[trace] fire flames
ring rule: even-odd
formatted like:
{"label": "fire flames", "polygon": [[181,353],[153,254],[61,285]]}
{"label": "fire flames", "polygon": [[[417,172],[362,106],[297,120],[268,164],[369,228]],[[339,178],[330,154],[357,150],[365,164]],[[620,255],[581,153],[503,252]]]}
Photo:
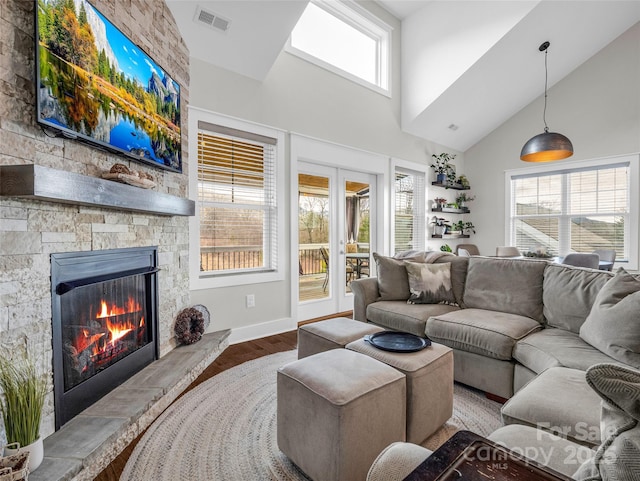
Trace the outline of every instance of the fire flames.
{"label": "fire flames", "polygon": [[[145,327],[145,322],[140,303],[130,296],[126,303],[122,306],[102,300],[99,311],[95,317],[96,320],[100,320],[103,327],[99,333],[95,328],[82,328],[74,342],[77,353],[81,353],[88,349],[92,356],[100,359],[113,357],[126,348],[118,345],[120,340],[126,337],[131,333]],[[143,333],[138,332],[138,338]]]}

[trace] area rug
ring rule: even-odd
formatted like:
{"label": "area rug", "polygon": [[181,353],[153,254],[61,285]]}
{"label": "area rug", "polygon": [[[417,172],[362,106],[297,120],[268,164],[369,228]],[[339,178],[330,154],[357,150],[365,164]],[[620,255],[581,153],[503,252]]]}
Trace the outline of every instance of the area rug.
{"label": "area rug", "polygon": [[[140,440],[130,457],[121,476],[121,481],[166,481],[189,480],[242,481],[307,481],[307,477],[278,450],[276,436],[276,372],[279,367],[298,358],[295,350],[271,355],[245,363],[225,371],[204,382],[175,402],[155,421]],[[482,393],[456,384],[454,390],[454,413],[452,418],[423,445],[434,450],[458,430],[466,429],[485,436],[500,426],[499,404],[485,398]]]}

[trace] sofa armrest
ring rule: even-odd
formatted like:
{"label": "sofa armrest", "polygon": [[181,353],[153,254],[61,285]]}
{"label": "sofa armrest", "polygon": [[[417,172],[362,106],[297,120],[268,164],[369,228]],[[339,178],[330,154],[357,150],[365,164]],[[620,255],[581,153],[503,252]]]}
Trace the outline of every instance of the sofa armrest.
{"label": "sofa armrest", "polygon": [[378,300],[379,296],[378,285],[377,278],[373,277],[353,280],[350,285],[354,296],[353,319],[358,321],[367,322],[366,311],[368,305]]}
{"label": "sofa armrest", "polygon": [[433,453],[429,450],[419,445],[403,442],[395,442],[383,450],[374,461],[368,473],[366,481],[402,481],[417,467]]}

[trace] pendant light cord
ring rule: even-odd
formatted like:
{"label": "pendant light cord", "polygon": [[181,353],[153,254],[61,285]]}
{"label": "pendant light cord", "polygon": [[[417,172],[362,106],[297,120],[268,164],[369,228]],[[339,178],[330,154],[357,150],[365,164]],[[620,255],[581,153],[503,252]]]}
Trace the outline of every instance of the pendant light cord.
{"label": "pendant light cord", "polygon": [[548,79],[548,71],[547,58],[548,52],[549,42],[544,42],[539,48],[540,51],[544,51],[545,57],[544,61],[545,69],[545,74],[544,97],[544,107],[543,112],[544,132],[548,133],[549,129],[546,120],[547,101]]}

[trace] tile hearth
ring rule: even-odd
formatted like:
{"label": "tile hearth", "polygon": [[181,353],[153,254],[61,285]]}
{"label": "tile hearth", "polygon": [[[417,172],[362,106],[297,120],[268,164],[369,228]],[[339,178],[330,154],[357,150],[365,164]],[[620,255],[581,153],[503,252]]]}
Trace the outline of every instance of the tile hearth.
{"label": "tile hearth", "polygon": [[201,341],[189,346],[180,346],[145,368],[66,424],[59,430],[44,440],[45,457],[41,466],[28,476],[30,481],[71,481],[92,480],[132,441],[150,425],[228,346],[229,330],[204,335]]}

